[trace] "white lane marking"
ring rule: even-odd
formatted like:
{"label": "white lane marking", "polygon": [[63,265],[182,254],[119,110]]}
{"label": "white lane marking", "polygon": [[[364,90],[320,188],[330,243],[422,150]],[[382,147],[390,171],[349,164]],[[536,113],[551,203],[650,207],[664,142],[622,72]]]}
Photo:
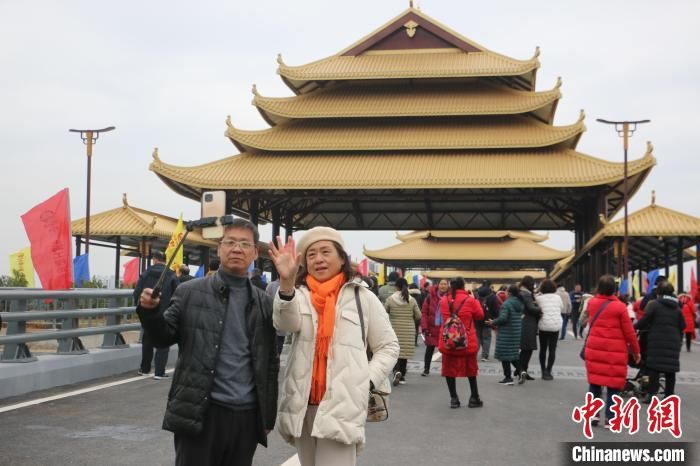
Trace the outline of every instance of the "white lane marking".
{"label": "white lane marking", "polygon": [[441,360],[441,356],[442,356],[440,352],[436,352],[438,353],[434,354],[431,360],[433,361],[431,362],[436,362],[440,360]]}
{"label": "white lane marking", "polygon": [[[26,407],[75,396],[111,387],[146,379],[152,378],[152,375],[143,375],[108,383],[90,387],[52,396],[41,398],[20,403],[3,407],[0,407],[0,413],[11,411]],[[175,369],[170,369],[165,371],[168,373],[172,373]]]}
{"label": "white lane marking", "polygon": [[298,455],[295,454],[295,455],[291,457],[280,466],[300,466],[300,462],[298,458]]}

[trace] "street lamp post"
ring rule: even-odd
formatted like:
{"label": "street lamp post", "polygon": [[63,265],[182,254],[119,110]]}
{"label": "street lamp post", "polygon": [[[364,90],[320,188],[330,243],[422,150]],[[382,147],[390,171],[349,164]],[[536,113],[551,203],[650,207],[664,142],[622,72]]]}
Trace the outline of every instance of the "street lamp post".
{"label": "street lamp post", "polygon": [[80,133],[80,136],[83,142],[86,146],[87,154],[87,185],[86,208],[86,219],[85,242],[85,253],[89,253],[90,227],[90,207],[91,185],[91,168],[92,148],[98,139],[100,134],[114,130],[115,126],[112,126],[101,129],[88,129],[84,130],[74,129],[69,129],[70,132]]}
{"label": "street lamp post", "polygon": [[628,149],[629,139],[635,132],[639,124],[649,123],[651,120],[623,121],[613,121],[602,119],[597,119],[598,122],[614,126],[618,136],[623,138],[624,156],[623,205],[624,203],[624,226],[623,249],[623,266],[622,268],[623,280],[627,278],[629,271],[628,225]]}

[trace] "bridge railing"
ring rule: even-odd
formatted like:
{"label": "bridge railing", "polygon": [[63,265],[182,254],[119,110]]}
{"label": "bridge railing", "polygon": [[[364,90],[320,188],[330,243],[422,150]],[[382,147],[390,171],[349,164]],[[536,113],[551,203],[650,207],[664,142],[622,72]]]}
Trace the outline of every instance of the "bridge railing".
{"label": "bridge railing", "polygon": [[[7,334],[0,336],[0,345],[4,346],[0,362],[31,362],[36,360],[27,344],[31,342],[57,340],[58,344],[57,354],[64,355],[84,354],[88,352],[79,337],[104,334],[101,348],[110,349],[129,347],[121,333],[141,329],[140,323],[124,323],[136,313],[133,304],[132,290],[81,289],[61,291],[54,291],[19,289],[1,289],[0,294],[0,301],[8,312],[2,312],[1,318],[7,323]],[[27,322],[51,323],[54,330],[27,333]],[[103,317],[104,325],[96,326],[95,317]],[[80,321],[85,319],[89,322],[88,327],[81,327]],[[48,301],[55,310],[44,310]]]}

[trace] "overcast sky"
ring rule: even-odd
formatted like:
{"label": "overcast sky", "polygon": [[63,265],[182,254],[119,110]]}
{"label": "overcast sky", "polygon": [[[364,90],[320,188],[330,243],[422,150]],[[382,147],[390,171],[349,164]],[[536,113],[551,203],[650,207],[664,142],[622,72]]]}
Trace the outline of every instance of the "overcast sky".
{"label": "overcast sky", "polygon": [[[97,128],[113,125],[118,129],[100,139],[94,150],[92,213],[119,207],[125,191],[132,205],[172,216],[197,217],[199,205],[172,192],[148,168],[153,147],[158,145],[162,161],[187,167],[216,160],[238,153],[223,133],[228,113],[238,128],[261,129],[268,127],[250,102],[253,82],[264,96],[292,95],[275,72],[277,52],[292,66],[334,54],[400,13],[408,4],[408,0],[297,1],[265,0],[246,2],[205,0],[197,2],[147,1],[0,1],[0,170],[3,182],[1,261],[0,274],[9,273],[8,255],[29,245],[19,216],[64,187],[70,188],[72,218],[85,216],[86,151],[77,135],[66,131],[70,128]],[[658,203],[700,217],[696,167],[698,146],[700,95],[700,1],[503,1],[477,2],[426,0],[418,2],[424,12],[489,49],[519,59],[529,59],[539,44],[541,51],[537,90],[551,89],[560,75],[564,82],[555,125],[573,124],[582,108],[586,110],[588,130],[583,136],[577,150],[603,159],[622,161],[622,143],[611,129],[595,122],[595,118],[622,119],[652,119],[631,139],[630,158],[642,157],[647,139],[653,141],[658,164],[630,204],[631,212],[649,204],[651,189],[656,189]],[[346,233],[348,250],[357,258],[365,244],[370,250],[394,244],[394,232],[367,233]],[[93,247],[92,274],[113,274],[113,251]],[[553,233],[549,244],[562,250],[573,247],[572,234]]]}

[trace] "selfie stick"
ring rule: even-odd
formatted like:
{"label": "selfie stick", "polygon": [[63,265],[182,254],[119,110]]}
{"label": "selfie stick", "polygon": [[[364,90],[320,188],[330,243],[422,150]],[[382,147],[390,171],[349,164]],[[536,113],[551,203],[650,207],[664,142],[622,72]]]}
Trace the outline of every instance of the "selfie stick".
{"label": "selfie stick", "polygon": [[216,226],[218,218],[216,217],[206,217],[198,220],[185,222],[186,231],[179,241],[165,268],[164,269],[154,287],[152,293],[152,298],[157,300],[160,295],[162,286],[166,273],[170,268],[179,250],[183,245],[189,233],[195,228],[202,228]]}

